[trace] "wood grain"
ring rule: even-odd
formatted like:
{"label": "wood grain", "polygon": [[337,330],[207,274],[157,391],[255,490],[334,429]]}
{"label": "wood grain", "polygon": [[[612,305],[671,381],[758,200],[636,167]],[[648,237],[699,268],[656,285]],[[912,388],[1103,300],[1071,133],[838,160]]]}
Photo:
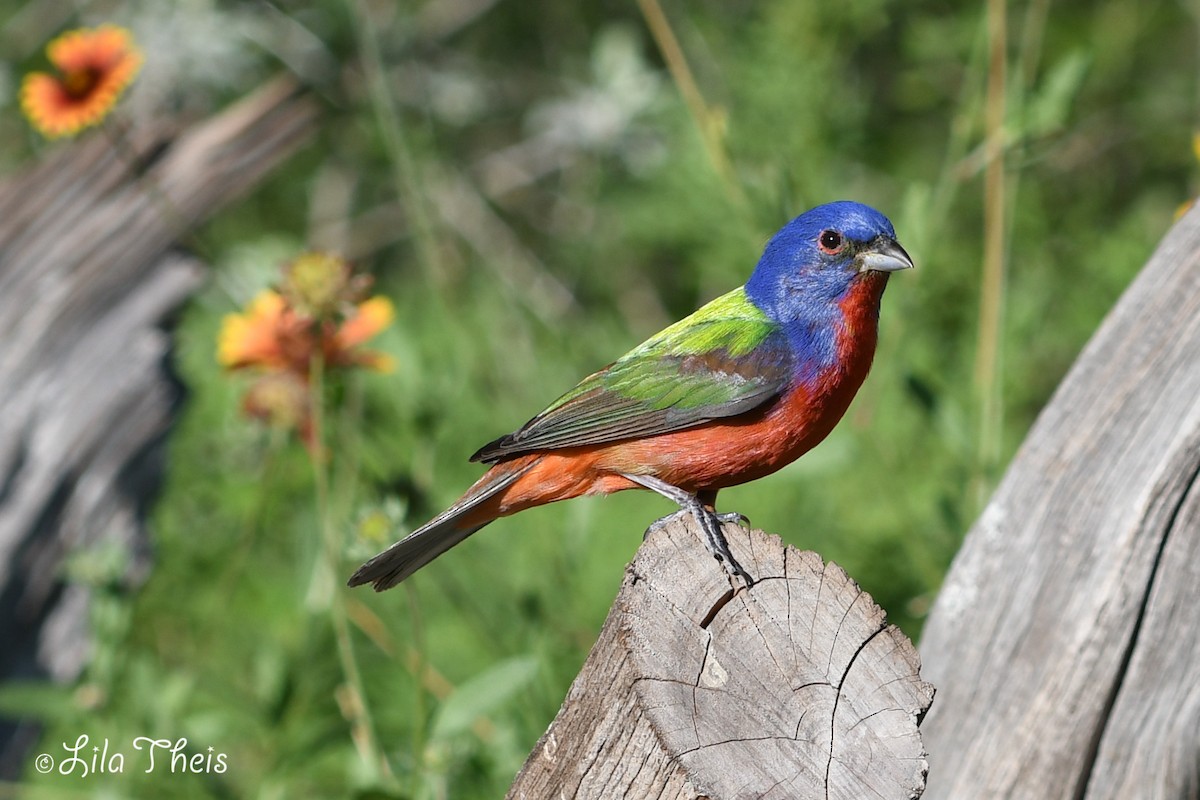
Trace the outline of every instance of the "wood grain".
{"label": "wood grain", "polygon": [[1198,798],[1200,762],[1200,522],[1196,500],[1200,464],[1200,211],[1193,210],[1173,229],[1089,343],[1030,432],[991,501],[956,558],[925,629],[921,647],[926,676],[939,687],[939,701],[923,727],[930,755],[929,798]]}
{"label": "wood grain", "polygon": [[920,679],[916,650],[844,571],[814,554],[784,547],[777,537],[726,527],[735,554],[757,580],[751,589],[732,584],[701,544],[700,534],[690,516],[652,534],[633,561],[598,641],[562,707],[510,790],[509,798],[579,797],[732,798],[909,798],[919,796],[924,782],[925,760],[917,725],[932,700],[932,687]]}

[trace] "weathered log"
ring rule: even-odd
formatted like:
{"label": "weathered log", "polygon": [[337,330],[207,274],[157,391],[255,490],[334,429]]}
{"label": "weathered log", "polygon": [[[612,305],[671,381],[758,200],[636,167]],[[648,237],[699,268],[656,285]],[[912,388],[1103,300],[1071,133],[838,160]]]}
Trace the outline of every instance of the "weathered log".
{"label": "weathered log", "polygon": [[796,551],[761,531],[737,532],[726,526],[735,554],[757,581],[750,590],[731,582],[704,549],[693,519],[687,517],[651,534],[629,567],[609,617],[559,713],[528,758],[510,790],[509,798],[789,798],[916,798],[924,787],[925,759],[917,726],[932,700],[933,688],[920,679],[916,650],[896,627],[886,624],[884,612],[837,566],[812,553]]}
{"label": "weathered log", "polygon": [[1200,210],[1193,210],[1172,230],[1088,344],[1031,431],[991,501],[956,558],[925,629],[921,650],[926,676],[938,685],[940,700],[923,727],[930,756],[929,798],[1200,798]]}
{"label": "weathered log", "polygon": [[[135,581],[145,564],[146,541],[141,522],[147,502],[158,484],[160,449],[181,392],[164,367],[171,342],[161,327],[204,278],[200,261],[169,251],[194,225],[256,185],[315,131],[316,105],[292,83],[278,80],[222,113],[181,132],[166,127],[136,132],[121,147],[99,134],[60,149],[39,166],[0,185],[0,491],[0,679],[45,676],[67,681],[77,676],[87,658],[87,586],[64,580],[63,567],[69,555],[105,545],[124,553],[128,570],[116,580]],[[0,725],[0,776],[20,774],[20,728]]]}

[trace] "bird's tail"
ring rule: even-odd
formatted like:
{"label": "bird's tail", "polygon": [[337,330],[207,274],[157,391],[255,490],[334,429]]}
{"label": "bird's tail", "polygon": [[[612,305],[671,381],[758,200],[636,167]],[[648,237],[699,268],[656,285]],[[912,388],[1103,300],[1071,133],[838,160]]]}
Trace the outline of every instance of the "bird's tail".
{"label": "bird's tail", "polygon": [[349,579],[348,585],[353,587],[372,582],[375,591],[383,591],[400,583],[443,553],[461,542],[496,518],[496,513],[488,508],[488,502],[508,488],[531,468],[538,459],[530,457],[496,465],[465,493],[455,504],[421,527],[362,565]]}

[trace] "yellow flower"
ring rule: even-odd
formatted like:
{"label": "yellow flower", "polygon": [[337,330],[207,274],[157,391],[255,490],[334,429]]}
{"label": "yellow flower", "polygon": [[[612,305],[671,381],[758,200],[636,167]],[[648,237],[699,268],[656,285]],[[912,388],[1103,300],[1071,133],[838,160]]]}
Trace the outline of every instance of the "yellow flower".
{"label": "yellow flower", "polygon": [[47,47],[48,60],[59,70],[60,75],[37,72],[27,74],[19,91],[22,110],[33,126],[48,138],[74,135],[84,128],[98,124],[106,117],[122,93],[138,73],[143,59],[128,30],[112,25],[104,25],[94,29],[81,29],[68,32],[53,40]]}

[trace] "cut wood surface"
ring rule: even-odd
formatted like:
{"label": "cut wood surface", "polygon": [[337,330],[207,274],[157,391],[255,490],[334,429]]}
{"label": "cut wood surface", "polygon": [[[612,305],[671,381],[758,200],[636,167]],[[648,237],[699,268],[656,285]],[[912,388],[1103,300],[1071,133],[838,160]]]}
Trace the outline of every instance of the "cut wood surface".
{"label": "cut wood surface", "polygon": [[[64,566],[73,554],[119,552],[126,570],[104,580],[135,581],[147,549],[140,519],[160,476],[161,445],[181,393],[165,367],[171,341],[162,326],[204,278],[201,262],[171,250],[196,224],[255,186],[315,131],[316,106],[289,81],[271,84],[223,113],[181,131],[162,128],[134,132],[122,146],[95,132],[76,144],[62,145],[35,170],[0,181],[0,594],[0,679],[47,676],[70,681],[80,672],[88,654],[86,582],[64,581]],[[19,774],[21,729],[0,725],[0,776]]]}
{"label": "cut wood surface", "polygon": [[938,702],[923,727],[931,765],[927,798],[1085,798],[1200,798],[1200,210],[1193,210],[1173,229],[1084,350],[1028,436],[991,501],[956,558],[926,626],[921,646],[925,676],[939,687]]}
{"label": "cut wood surface", "polygon": [[921,680],[916,650],[903,634],[885,621],[884,612],[835,564],[783,545],[777,536],[725,526],[734,554],[757,580],[750,590],[732,582],[705,549],[693,518],[686,516],[651,534],[631,565],[598,640],[556,718],[533,751],[509,792],[509,798],[773,798],[834,800],[840,798],[910,799],[921,795],[926,765],[917,725],[932,701],[933,687]]}

